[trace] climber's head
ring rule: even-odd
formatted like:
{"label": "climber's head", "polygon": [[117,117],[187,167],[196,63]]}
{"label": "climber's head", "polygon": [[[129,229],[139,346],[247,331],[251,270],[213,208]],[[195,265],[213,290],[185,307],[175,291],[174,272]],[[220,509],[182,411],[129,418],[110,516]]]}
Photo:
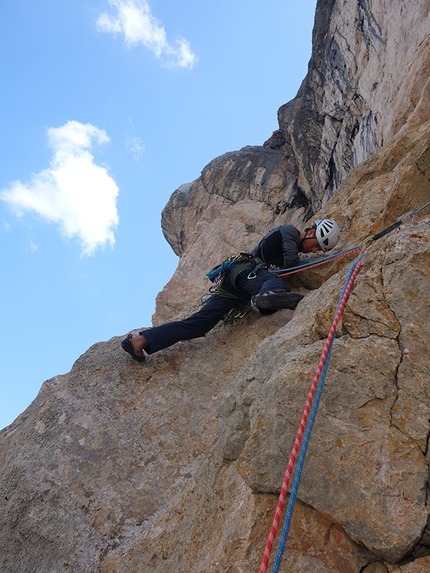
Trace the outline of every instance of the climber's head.
{"label": "climber's head", "polygon": [[340,234],[340,229],[334,220],[330,219],[322,219],[320,220],[316,220],[313,226],[304,230],[302,233],[302,239],[301,244],[302,252],[315,252],[321,250],[325,253],[335,247],[339,240]]}
{"label": "climber's head", "polygon": [[316,237],[321,248],[324,253],[334,248],[337,244],[339,240],[340,236],[340,230],[336,222],[332,219],[324,219],[315,221],[316,233]]}

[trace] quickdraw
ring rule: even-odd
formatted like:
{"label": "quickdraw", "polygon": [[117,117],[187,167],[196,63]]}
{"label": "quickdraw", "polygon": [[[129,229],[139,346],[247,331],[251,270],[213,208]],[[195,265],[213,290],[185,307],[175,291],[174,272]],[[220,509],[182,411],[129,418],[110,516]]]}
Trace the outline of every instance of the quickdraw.
{"label": "quickdraw", "polygon": [[[229,298],[234,298],[239,300],[243,298],[241,291],[235,285],[236,279],[247,271],[247,278],[251,280],[255,278],[258,269],[263,267],[267,269],[268,267],[264,262],[249,253],[240,252],[239,254],[233,254],[211,270],[206,275],[213,284],[209,290],[209,295],[201,296],[203,305],[209,297],[215,294]],[[407,217],[412,217],[413,223],[416,215],[430,204],[430,200],[417,209],[404,214],[395,222],[377,233],[366,238],[359,245],[338,253],[288,269],[268,269],[274,274],[282,278],[298,272],[326,264],[345,256],[358,252],[364,247],[370,247],[371,243],[379,239],[399,227]],[[243,318],[247,313],[246,305],[240,305],[240,307],[230,312],[224,320],[224,323],[230,323],[239,318]],[[232,287],[236,293],[228,291],[222,288],[223,283],[227,274],[229,274]]]}
{"label": "quickdraw", "polygon": [[320,259],[287,269],[277,269],[270,271],[280,277],[284,277],[301,271],[319,266],[333,261],[337,259],[359,251],[362,247],[368,243],[376,241],[402,225],[403,221],[408,217],[412,218],[413,223],[417,214],[428,206],[430,205],[430,200],[415,210],[407,212],[396,221],[387,227],[377,233],[366,238],[357,246],[336,254]]}

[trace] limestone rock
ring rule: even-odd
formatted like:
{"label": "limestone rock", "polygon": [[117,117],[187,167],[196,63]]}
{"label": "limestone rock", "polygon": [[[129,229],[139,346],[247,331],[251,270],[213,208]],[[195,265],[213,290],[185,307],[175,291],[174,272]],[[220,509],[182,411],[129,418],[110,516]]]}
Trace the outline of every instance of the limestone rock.
{"label": "limestone rock", "polygon": [[[204,274],[234,252],[250,250],[269,228],[287,221],[300,226],[312,217],[335,216],[343,230],[340,250],[355,246],[400,219],[402,224],[377,240],[368,240],[362,265],[336,330],[332,354],[298,493],[281,573],[420,573],[430,568],[429,461],[430,378],[429,373],[430,317],[428,288],[430,269],[430,208],[409,215],[430,200],[429,5],[428,1],[364,0],[358,3],[318,0],[309,71],[295,99],[279,109],[279,128],[261,147],[247,147],[212,160],[195,182],[177,189],[163,212],[163,231],[181,260],[174,275],[158,297],[154,324],[185,316],[199,308],[200,298],[210,287]],[[45,381],[34,403],[0,434],[0,570],[5,573],[135,573],[242,573],[258,570],[304,405],[355,253],[287,278],[305,297],[294,312],[285,310],[264,318],[252,312],[231,325],[220,324],[203,338],[181,343],[150,357],[144,365],[135,363],[119,348],[122,335],[93,346],[75,362],[70,373]]]}
{"label": "limestone rock", "polygon": [[313,37],[313,49],[308,72],[294,100],[281,107],[278,112],[279,129],[265,144],[264,148],[250,147],[221,156],[210,163],[185,194],[181,188],[175,192],[163,212],[162,227],[167,239],[176,253],[182,255],[194,229],[208,205],[215,203],[247,200],[264,201],[272,211],[271,226],[285,222],[301,224],[326,206],[328,200],[352,170],[374,155],[377,150],[391,142],[394,137],[419,127],[429,119],[430,19],[430,4],[423,0],[406,5],[403,0],[367,0],[358,3],[318,0]]}
{"label": "limestone rock", "polygon": [[430,557],[419,559],[412,563],[410,563],[399,568],[394,569],[392,573],[427,573],[430,569]]}
{"label": "limestone rock", "polygon": [[[307,470],[302,480],[301,499],[344,528],[350,535],[386,560],[396,562],[412,548],[421,536],[427,521],[426,492],[428,469],[425,455],[428,436],[429,402],[424,390],[429,382],[427,357],[422,344],[430,339],[428,300],[429,242],[428,219],[418,225],[405,227],[404,231],[385,240],[385,252],[369,256],[345,311],[341,335],[336,340],[332,351],[331,371],[324,388],[325,399],[321,405],[308,455]],[[260,346],[252,358],[252,380],[237,379],[237,390],[230,395],[228,403],[235,404],[222,414],[221,447],[227,460],[236,460],[238,470],[254,491],[278,491],[286,466],[285,460],[279,457],[280,444],[291,451],[308,389],[322,349],[317,332],[309,331],[307,343],[294,341],[297,334],[296,322],[303,319],[297,309],[294,318],[282,331]],[[319,307],[326,290],[332,291],[331,283],[335,282],[340,293],[342,272],[306,299],[309,313],[311,308],[316,318],[307,315],[307,324],[318,322]],[[400,271],[393,259],[402,259]],[[417,304],[422,316],[415,316]]]}

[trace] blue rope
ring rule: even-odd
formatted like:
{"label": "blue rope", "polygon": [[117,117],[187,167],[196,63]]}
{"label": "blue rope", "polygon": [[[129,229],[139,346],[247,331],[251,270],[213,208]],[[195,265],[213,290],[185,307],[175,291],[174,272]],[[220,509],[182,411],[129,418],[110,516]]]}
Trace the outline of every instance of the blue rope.
{"label": "blue rope", "polygon": [[358,250],[361,246],[357,246],[341,252],[327,257],[311,261],[298,266],[284,269],[278,269],[271,271],[275,274],[280,274],[290,272],[320,264],[321,264],[340,257],[354,251]]}
{"label": "blue rope", "polygon": [[[272,573],[278,573],[281,563],[291,523],[293,511],[296,499],[308,445],[315,420],[321,396],[330,359],[334,336],[327,351],[326,360],[322,369],[320,378],[308,422],[300,452],[293,484],[287,509],[282,532],[277,552],[272,570]],[[364,254],[364,249],[357,259],[352,263],[340,297],[337,308],[338,309],[343,297],[350,278],[356,266]]]}
{"label": "blue rope", "polygon": [[292,519],[293,512],[307,450],[308,444],[313,427],[318,407],[324,384],[333,343],[333,339],[327,353],[327,358],[323,368],[311,412],[300,452],[293,484],[288,505],[278,548],[273,567],[272,573],[278,573],[281,563]]}

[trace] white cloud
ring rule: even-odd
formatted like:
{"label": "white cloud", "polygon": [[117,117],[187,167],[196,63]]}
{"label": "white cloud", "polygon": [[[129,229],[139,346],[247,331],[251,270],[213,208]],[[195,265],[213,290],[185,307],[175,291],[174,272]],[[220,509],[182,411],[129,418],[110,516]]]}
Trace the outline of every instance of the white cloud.
{"label": "white cloud", "polygon": [[32,176],[31,180],[26,183],[15,181],[7,188],[0,191],[0,198],[10,206],[17,216],[23,216],[26,211],[35,212],[46,221],[58,224],[62,235],[68,239],[77,237],[82,244],[82,255],[93,255],[96,249],[107,244],[115,245],[114,230],[119,221],[116,206],[116,200],[119,190],[115,182],[108,173],[106,168],[96,165],[90,150],[93,144],[104,144],[110,141],[105,131],[90,124],[83,124],[76,121],[70,121],[61,127],[48,129],[48,142],[53,151],[53,157],[48,168]]}
{"label": "white cloud", "polygon": [[197,57],[191,50],[188,41],[183,38],[178,38],[173,47],[167,40],[165,30],[158,19],[153,16],[147,0],[108,0],[112,9],[111,13],[103,12],[97,20],[97,29],[102,32],[116,34],[123,34],[125,41],[129,46],[142,45],[152,51],[156,57],[162,59],[164,65],[168,67],[179,67],[191,69],[197,61]]}
{"label": "white cloud", "polygon": [[33,253],[38,251],[38,246],[30,239],[28,239],[26,243],[26,251],[30,253]]}
{"label": "white cloud", "polygon": [[136,162],[139,162],[142,157],[145,150],[145,145],[141,141],[139,137],[131,137],[127,139],[126,147],[127,151],[129,151]]}

